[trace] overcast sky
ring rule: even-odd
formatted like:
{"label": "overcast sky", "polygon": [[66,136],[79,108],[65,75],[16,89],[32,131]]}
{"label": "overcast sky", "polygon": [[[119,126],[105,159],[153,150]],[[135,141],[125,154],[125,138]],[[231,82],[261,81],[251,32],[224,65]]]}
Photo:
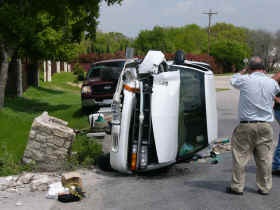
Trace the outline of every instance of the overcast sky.
{"label": "overcast sky", "polygon": [[201,14],[211,9],[219,13],[212,18],[212,23],[221,22],[231,23],[237,26],[244,26],[253,29],[263,29],[274,32],[280,28],[280,0],[124,0],[121,6],[118,5],[110,7],[102,4],[100,12],[99,27],[103,32],[120,32],[129,37],[136,37],[141,30],[150,29],[157,25],[162,26],[181,26],[194,23],[202,27],[208,26],[208,16]]}

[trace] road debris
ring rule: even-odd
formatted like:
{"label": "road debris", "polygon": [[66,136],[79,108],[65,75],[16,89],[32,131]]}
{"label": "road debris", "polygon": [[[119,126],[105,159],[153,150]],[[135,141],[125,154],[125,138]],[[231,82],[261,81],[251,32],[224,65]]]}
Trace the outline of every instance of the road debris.
{"label": "road debris", "polygon": [[22,206],[24,204],[20,201],[18,201],[18,203],[17,201],[15,205],[18,206]]}
{"label": "road debris", "polygon": [[45,191],[48,189],[48,185],[51,183],[58,181],[60,178],[57,174],[51,173],[40,173],[42,174],[34,173],[22,173],[24,174],[14,176],[2,177],[0,177],[0,191],[5,191],[13,193],[19,193],[24,190],[28,189],[32,192],[39,191]]}
{"label": "road debris", "polygon": [[214,142],[213,149],[213,150],[216,154],[220,154],[222,153],[231,151],[231,143],[229,138],[222,138]]}
{"label": "road debris", "polygon": [[81,175],[77,172],[70,172],[62,175],[62,179],[61,179],[63,187],[69,190],[70,191],[66,192],[58,193],[58,200],[62,202],[69,202],[78,201],[85,197],[85,192],[83,191]]}
{"label": "road debris", "polygon": [[36,168],[45,171],[56,171],[64,166],[71,152],[72,144],[74,140],[75,136],[73,129],[67,126],[68,122],[62,120],[48,115],[49,113],[45,112],[38,117],[34,119],[31,130],[29,134],[29,138],[24,154],[23,158],[23,162],[29,164],[36,164]]}
{"label": "road debris", "polygon": [[207,154],[203,153],[198,153],[192,157],[192,162],[203,163],[207,163],[216,164],[219,162],[220,158],[220,156],[219,155],[226,152],[230,152],[231,150],[231,144],[229,138],[222,138],[217,140],[213,143],[211,152]]}
{"label": "road debris", "polygon": [[69,193],[69,189],[64,187],[63,186],[61,182],[55,182],[57,183],[50,184],[49,187],[48,191],[46,195],[46,198],[51,199],[58,199],[58,195],[62,193]]}

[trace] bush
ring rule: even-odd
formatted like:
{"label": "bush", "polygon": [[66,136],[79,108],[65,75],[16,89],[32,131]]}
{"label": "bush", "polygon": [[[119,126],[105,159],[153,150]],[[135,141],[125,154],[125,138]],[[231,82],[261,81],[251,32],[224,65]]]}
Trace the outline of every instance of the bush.
{"label": "bush", "polygon": [[96,142],[96,140],[94,139],[86,138],[88,137],[84,135],[82,136],[76,136],[79,138],[77,138],[74,146],[75,148],[76,153],[72,158],[76,160],[78,164],[79,164],[86,167],[92,165],[96,163],[96,159],[101,155],[103,154],[102,149],[102,145]]}
{"label": "bush", "polygon": [[74,66],[73,72],[76,76],[77,74],[77,80],[80,81],[84,80],[84,74],[85,74],[84,70],[80,65],[79,63],[76,63]]}

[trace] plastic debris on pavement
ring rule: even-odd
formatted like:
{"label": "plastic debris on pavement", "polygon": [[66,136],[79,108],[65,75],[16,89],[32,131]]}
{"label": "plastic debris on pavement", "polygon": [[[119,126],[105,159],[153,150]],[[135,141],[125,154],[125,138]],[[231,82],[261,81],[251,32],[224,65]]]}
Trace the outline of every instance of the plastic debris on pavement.
{"label": "plastic debris on pavement", "polygon": [[57,199],[59,194],[62,193],[69,193],[69,189],[64,187],[63,186],[61,182],[55,182],[57,183],[50,184],[49,187],[47,194],[46,193],[46,198],[51,199]]}
{"label": "plastic debris on pavement", "polygon": [[22,206],[24,204],[20,201],[18,201],[18,203],[17,201],[15,205],[18,206]]}
{"label": "plastic debris on pavement", "polygon": [[199,153],[195,154],[192,158],[192,161],[200,163],[206,163],[217,164],[220,160],[220,154],[231,151],[231,143],[229,138],[225,137],[226,138],[221,138],[214,141],[212,147],[212,151],[207,155],[200,155]]}

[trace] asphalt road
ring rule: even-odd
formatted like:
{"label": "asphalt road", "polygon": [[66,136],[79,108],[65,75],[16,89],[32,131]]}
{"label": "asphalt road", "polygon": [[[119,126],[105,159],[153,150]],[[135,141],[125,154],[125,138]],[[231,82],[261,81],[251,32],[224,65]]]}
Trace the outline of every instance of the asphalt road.
{"label": "asphalt road", "polygon": [[[82,173],[84,187],[87,193],[87,197],[80,202],[64,204],[53,200],[46,200],[43,193],[28,193],[18,197],[14,198],[14,202],[8,202],[1,204],[0,209],[34,209],[69,210],[76,209],[137,210],[149,209],[154,210],[158,209],[163,210],[179,209],[194,210],[228,210],[232,209],[247,210],[259,210],[280,209],[280,200],[278,195],[280,194],[280,177],[273,177],[273,188],[271,194],[267,196],[263,196],[256,193],[255,178],[255,173],[256,169],[253,161],[250,162],[247,169],[245,194],[241,196],[226,194],[224,189],[230,184],[231,176],[231,153],[228,152],[221,155],[221,159],[219,163],[215,165],[208,163],[184,163],[175,165],[167,171],[163,171],[144,175],[125,176],[115,172],[103,172],[97,169]],[[228,77],[216,77],[216,86],[220,88],[230,88],[230,90],[217,92],[217,100],[219,123],[219,137],[230,137],[234,126],[238,123],[237,116],[237,106],[239,93],[228,85]],[[15,206],[15,202],[20,198],[22,202],[23,206]],[[274,123],[275,132],[280,131]]]}

